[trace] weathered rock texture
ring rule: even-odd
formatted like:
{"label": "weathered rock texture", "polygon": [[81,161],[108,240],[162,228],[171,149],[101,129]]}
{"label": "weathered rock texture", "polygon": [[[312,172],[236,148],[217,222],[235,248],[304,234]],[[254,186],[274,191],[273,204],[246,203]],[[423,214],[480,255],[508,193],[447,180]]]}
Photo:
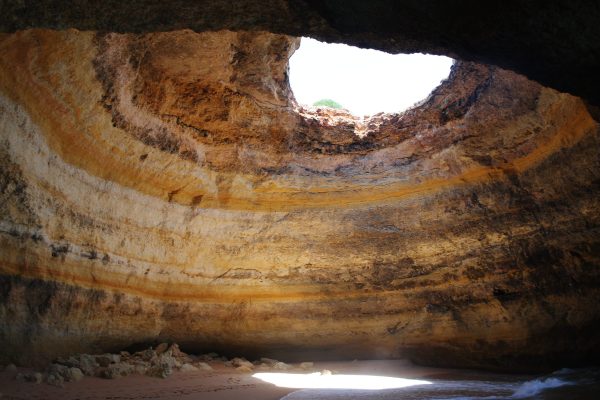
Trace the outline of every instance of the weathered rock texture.
{"label": "weathered rock texture", "polygon": [[103,352],[145,342],[176,341],[188,350],[212,348],[249,354],[300,354],[308,349],[342,357],[402,357],[440,365],[523,368],[595,361],[599,354],[600,165],[599,128],[582,101],[497,67],[458,61],[449,78],[420,106],[400,115],[377,115],[364,122],[338,112],[313,112],[296,107],[286,77],[287,59],[298,45],[298,38],[259,32],[100,34],[76,31],[29,30],[0,36],[0,343],[0,359],[29,363],[78,352]]}
{"label": "weathered rock texture", "polygon": [[343,42],[394,52],[424,52],[448,55],[454,58],[495,65],[518,72],[547,86],[581,96],[600,108],[600,23],[600,4],[595,0],[401,0],[235,0],[140,0],[118,1],[76,0],[0,0],[0,33],[30,28],[76,29],[115,32],[148,32],[190,29],[198,32],[212,30],[260,30],[297,36],[309,36],[329,41]]}

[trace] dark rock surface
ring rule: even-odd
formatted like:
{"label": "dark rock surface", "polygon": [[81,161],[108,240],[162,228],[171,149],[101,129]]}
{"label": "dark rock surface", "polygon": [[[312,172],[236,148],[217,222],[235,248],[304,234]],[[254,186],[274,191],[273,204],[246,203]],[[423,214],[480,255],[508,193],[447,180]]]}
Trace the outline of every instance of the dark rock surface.
{"label": "dark rock surface", "polygon": [[597,72],[600,61],[600,5],[594,0],[561,1],[557,0],[504,1],[448,0],[411,0],[405,1],[383,0],[364,1],[360,0],[277,0],[259,1],[171,0],[158,2],[153,0],[118,1],[66,0],[0,1],[0,31],[9,32],[27,28],[75,29],[114,32],[155,32],[182,29],[191,29],[198,32],[224,29],[235,30],[261,30],[297,36],[308,36],[328,41],[341,42],[393,52],[426,52],[495,65],[518,72],[547,86],[582,97],[600,106],[600,78]]}

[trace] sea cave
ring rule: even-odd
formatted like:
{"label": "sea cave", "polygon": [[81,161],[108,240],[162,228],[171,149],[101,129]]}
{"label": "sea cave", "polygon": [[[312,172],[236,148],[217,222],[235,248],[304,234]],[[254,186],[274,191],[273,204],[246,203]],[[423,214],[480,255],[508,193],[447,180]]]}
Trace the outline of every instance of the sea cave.
{"label": "sea cave", "polygon": [[[344,362],[409,363],[416,368],[455,368],[486,372],[535,374],[598,365],[600,350],[600,7],[588,1],[314,1],[310,0],[226,1],[142,0],[128,1],[0,1],[0,358],[6,398],[65,398],[74,368],[84,375],[130,379],[134,373],[165,375],[149,364],[163,355],[188,357],[170,369],[238,368],[241,375],[303,362]],[[395,54],[424,53],[454,59],[448,75],[424,98],[406,110],[358,116],[346,109],[299,104],[290,86],[289,61],[304,37]],[[244,394],[223,390],[218,398],[238,398]],[[137,354],[141,364],[116,367]],[[212,398],[205,391],[191,398]],[[51,375],[51,388],[40,392]],[[203,361],[227,363],[212,367]]]}

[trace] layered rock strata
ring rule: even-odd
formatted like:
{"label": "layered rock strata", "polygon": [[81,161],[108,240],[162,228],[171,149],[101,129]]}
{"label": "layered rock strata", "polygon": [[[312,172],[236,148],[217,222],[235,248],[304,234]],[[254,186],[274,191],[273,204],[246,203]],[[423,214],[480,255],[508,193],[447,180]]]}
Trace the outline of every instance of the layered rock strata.
{"label": "layered rock strata", "polygon": [[598,358],[600,224],[600,155],[598,125],[580,99],[545,87],[501,68],[458,61],[449,78],[422,104],[402,114],[379,114],[363,120],[341,112],[307,109],[296,106],[287,81],[287,62],[299,39],[262,32],[176,32],[143,34],[100,34],[76,31],[29,30],[0,36],[0,340],[3,344],[0,361],[40,362],[78,352],[101,353],[140,343],[176,341],[189,351],[206,349],[279,356],[310,351],[336,357],[406,357],[438,365],[508,368],[587,362]]}
{"label": "layered rock strata", "polygon": [[132,0],[125,2],[86,0],[22,0],[0,2],[0,33],[32,28],[69,29],[120,32],[154,32],[190,29],[198,32],[224,30],[260,30],[296,36],[308,36],[331,42],[340,42],[397,53],[424,52],[495,65],[518,72],[547,86],[582,97],[600,108],[600,76],[597,72],[600,61],[600,8],[594,0],[528,0],[479,1],[475,0],[370,0],[238,0],[234,2],[227,0]]}

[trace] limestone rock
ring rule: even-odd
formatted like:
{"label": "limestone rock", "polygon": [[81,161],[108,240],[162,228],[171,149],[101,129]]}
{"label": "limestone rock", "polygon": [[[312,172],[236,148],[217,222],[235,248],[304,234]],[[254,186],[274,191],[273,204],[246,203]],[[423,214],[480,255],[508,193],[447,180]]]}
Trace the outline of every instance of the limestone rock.
{"label": "limestone rock", "polygon": [[[61,364],[53,363],[48,366],[46,370],[46,382],[52,385],[61,387],[65,382],[80,381],[84,376],[84,374],[79,368],[66,366]],[[37,375],[31,379],[37,380]]]}
{"label": "limestone rock", "polygon": [[62,376],[54,374],[47,374],[46,377],[46,384],[58,387],[63,387],[64,385],[64,379]]}
{"label": "limestone rock", "polygon": [[25,375],[25,381],[33,383],[38,384],[42,383],[43,379],[43,377],[42,373],[38,372],[34,372]]}
{"label": "limestone rock", "polygon": [[[600,104],[600,96],[594,91],[599,85],[594,73],[600,63],[598,54],[590,54],[600,34],[596,23],[600,18],[600,11],[590,2],[576,2],[565,8],[561,1],[547,0],[542,8],[538,2],[469,3],[462,2],[406,0],[399,2],[392,0],[380,0],[376,2],[296,2],[289,0],[258,2],[251,0],[239,0],[233,8],[228,1],[220,0],[187,3],[183,8],[174,1],[166,2],[164,7],[153,7],[154,3],[144,0],[138,0],[134,3],[100,3],[90,0],[81,0],[76,3],[64,0],[54,0],[49,8],[46,2],[25,3],[8,1],[4,9],[4,18],[0,19],[0,31],[8,32],[37,27],[58,29],[99,30],[105,31],[107,26],[119,32],[149,32],[188,29],[198,32],[223,30],[280,32],[298,36],[318,37],[327,42],[352,44],[397,53],[415,53],[446,54],[472,60],[478,60],[513,69],[549,86],[585,97],[593,103]],[[541,59],[553,68],[538,68]],[[93,18],[86,13],[91,9],[95,10]],[[129,18],[135,8],[136,19]]]}
{"label": "limestone rock", "polygon": [[68,380],[71,376],[70,367],[58,364],[50,364],[46,370],[46,374],[49,376],[51,375],[57,378],[59,378],[60,377],[62,381]]}
{"label": "limestone rock", "polygon": [[137,362],[133,364],[133,372],[140,375],[146,375],[150,367],[149,363],[145,362],[142,362],[140,363]]}
{"label": "limestone rock", "polygon": [[[288,82],[288,58],[299,45],[299,38],[259,31],[171,31],[145,34],[33,29],[0,35],[0,258],[1,315],[11,315],[11,324],[0,324],[3,346],[0,362],[46,362],[78,352],[100,352],[158,340],[204,348],[214,342],[231,351],[280,349],[279,358],[327,349],[345,357],[406,357],[427,364],[508,369],[583,363],[599,358],[600,336],[593,334],[600,320],[600,248],[597,235],[600,225],[598,146],[600,135],[593,108],[576,97],[550,89],[497,66],[458,61],[447,79],[425,101],[401,114],[381,114],[362,119],[343,112],[319,112],[296,104]],[[161,376],[188,361],[173,347],[160,355],[152,350],[133,356],[152,365],[152,372]],[[120,361],[105,355],[98,362],[104,369]],[[91,369],[68,362],[88,375]]]}
{"label": "limestone rock", "polygon": [[70,367],[72,368],[69,368],[69,372],[67,381],[79,381],[84,378],[84,373],[78,368],[74,367]]}
{"label": "limestone rock", "polygon": [[238,368],[243,367],[246,369],[252,370],[254,366],[251,362],[243,358],[239,358],[237,357],[231,360],[231,362],[232,366]]}
{"label": "limestone rock", "polygon": [[55,363],[68,367],[72,368],[76,368],[80,370],[84,375],[90,376],[94,376],[95,372],[99,365],[96,361],[96,356],[85,354],[75,356],[71,356],[67,358],[60,358],[56,359]]}
{"label": "limestone rock", "polygon": [[197,367],[191,364],[187,363],[185,363],[180,367],[180,371],[185,372],[194,372],[199,370]]}
{"label": "limestone rock", "polygon": [[203,361],[211,361],[216,359],[220,357],[219,356],[218,353],[213,352],[209,353],[203,354],[199,356],[199,359]]}
{"label": "limestone rock", "polygon": [[120,362],[111,364],[106,367],[102,369],[100,376],[107,379],[116,379],[127,376],[133,373],[135,369],[132,365],[125,363]]}
{"label": "limestone rock", "polygon": [[264,357],[260,359],[261,364],[260,365],[268,368],[271,369],[282,371],[288,370],[293,368],[292,366],[283,362],[273,359]]}
{"label": "limestone rock", "polygon": [[[54,362],[57,364],[63,365],[69,367],[79,367],[80,363],[79,355],[79,357],[71,356],[67,358],[62,357],[58,357]],[[95,364],[95,359],[94,362]]]}
{"label": "limestone rock", "polygon": [[284,371],[289,370],[293,368],[292,366],[283,362],[277,362],[273,364],[272,363],[271,368],[275,370]]}
{"label": "limestone rock", "polygon": [[146,375],[155,377],[166,378],[171,374],[174,368],[180,368],[183,364],[170,354],[172,354],[171,348],[161,354],[154,357],[150,360],[150,365],[146,372]]}
{"label": "limestone rock", "polygon": [[146,350],[139,352],[138,351],[135,355],[140,357],[145,361],[150,361],[158,356],[156,351],[152,349],[146,349]]}
{"label": "limestone rock", "polygon": [[162,378],[164,379],[168,377],[168,376],[172,374],[172,368],[169,364],[165,363],[163,364],[158,364],[151,366],[148,370],[146,374],[149,376]]}
{"label": "limestone rock", "polygon": [[167,352],[160,355],[151,361],[151,365],[156,365],[165,364],[172,368],[174,367],[178,367],[179,362]]}
{"label": "limestone rock", "polygon": [[120,361],[120,356],[116,354],[112,354],[106,353],[108,354],[98,355],[94,356],[95,361],[97,362],[99,366],[103,367],[107,367],[111,364],[119,363]]}
{"label": "limestone rock", "polygon": [[301,363],[300,363],[299,367],[304,370],[309,370],[313,368],[314,367],[314,363],[312,362],[303,362]]}
{"label": "limestone rock", "polygon": [[265,364],[270,367],[271,367],[280,361],[271,358],[263,357],[259,359],[259,361],[264,364]]}
{"label": "limestone rock", "polygon": [[99,365],[93,356],[85,354],[79,356],[78,363],[72,366],[78,367],[86,376],[94,376],[96,369]]}
{"label": "limestone rock", "polygon": [[42,382],[43,380],[43,376],[41,373],[37,372],[34,372],[30,373],[19,373],[18,372],[14,379],[20,382],[28,382],[38,384]]}
{"label": "limestone rock", "polygon": [[198,362],[195,364],[198,369],[204,371],[213,371],[213,368],[208,364],[204,362]]}
{"label": "limestone rock", "polygon": [[174,343],[169,346],[168,350],[173,357],[176,358],[187,358],[187,355],[180,350],[179,346],[175,343]]}
{"label": "limestone rock", "polygon": [[166,343],[162,343],[158,345],[155,350],[156,354],[159,355],[165,352],[169,347],[170,346]]}

